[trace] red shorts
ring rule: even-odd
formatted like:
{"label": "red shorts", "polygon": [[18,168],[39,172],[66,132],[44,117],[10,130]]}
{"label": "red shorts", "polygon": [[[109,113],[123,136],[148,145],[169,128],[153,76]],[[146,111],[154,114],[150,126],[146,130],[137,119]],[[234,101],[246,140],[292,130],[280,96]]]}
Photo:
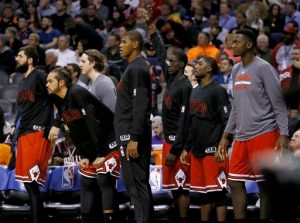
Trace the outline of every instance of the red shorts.
{"label": "red shorts", "polygon": [[223,190],[223,188],[227,189],[227,178],[229,162],[227,157],[222,163],[217,163],[214,156],[209,155],[202,158],[195,157],[191,152],[191,169],[190,174],[191,178],[190,181],[190,190],[192,191],[204,193],[210,192],[221,191]]}
{"label": "red shorts", "polygon": [[116,178],[119,178],[120,174],[120,154],[118,150],[112,150],[105,158],[105,160],[103,164],[100,168],[96,169],[92,164],[87,167],[89,168],[83,169],[85,170],[81,169],[80,168],[79,173],[82,175],[86,177],[92,178],[96,178],[97,176],[97,174],[104,174],[109,173]]}
{"label": "red shorts", "polygon": [[[163,146],[162,162],[163,176],[163,189],[168,190],[176,190],[180,188],[185,189],[189,189],[190,183],[190,166],[182,164],[179,157],[177,159],[176,163],[171,167],[166,166],[165,163],[166,157],[170,150],[172,146],[172,145],[165,142],[164,141]],[[190,155],[189,154],[188,157],[188,161],[190,157]]]}
{"label": "red shorts", "polygon": [[258,181],[263,181],[264,178],[259,169],[259,164],[265,155],[269,152],[273,151],[276,145],[277,140],[279,136],[279,130],[274,130],[274,131],[262,134],[253,138],[249,140],[244,141],[240,141],[236,140],[234,141],[232,153],[230,161],[229,175],[228,179],[235,181],[245,181],[249,180]]}
{"label": "red shorts", "polygon": [[30,133],[22,135],[18,138],[17,146],[16,163],[16,181],[29,182],[35,181],[41,185],[45,184],[46,175],[48,166],[48,162],[52,154],[52,150],[50,146],[50,142],[44,137],[44,131],[40,131],[36,132]]}

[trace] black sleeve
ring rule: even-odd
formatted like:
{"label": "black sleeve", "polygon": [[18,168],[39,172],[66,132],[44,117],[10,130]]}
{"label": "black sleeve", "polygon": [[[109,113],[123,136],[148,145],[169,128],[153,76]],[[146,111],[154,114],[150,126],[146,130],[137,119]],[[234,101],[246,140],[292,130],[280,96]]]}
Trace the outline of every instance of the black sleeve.
{"label": "black sleeve", "polygon": [[221,88],[220,89],[218,92],[217,99],[218,106],[218,110],[220,115],[221,121],[223,124],[223,125],[224,130],[226,126],[228,121],[231,110],[231,105],[229,100],[228,95],[225,89]]}
{"label": "black sleeve", "polygon": [[143,135],[146,122],[146,115],[150,115],[150,113],[148,114],[150,102],[151,88],[151,84],[150,75],[142,69],[134,68],[130,71],[131,74],[133,86],[133,106],[132,110],[133,114],[132,121],[132,128],[130,132],[131,138],[132,140],[137,141],[138,141],[138,136],[139,136]]}
{"label": "black sleeve", "polygon": [[184,140],[187,136],[187,129],[185,128],[185,124],[187,120],[186,114],[186,110],[188,107],[191,88],[187,86],[183,89],[181,98],[182,96],[181,110],[178,125],[178,129],[177,129],[175,142],[174,142],[170,151],[173,155],[180,155],[184,145]]}
{"label": "black sleeve", "polygon": [[151,41],[156,52],[156,55],[159,61],[160,65],[163,69],[164,65],[164,63],[167,57],[167,52],[165,47],[163,41],[158,32],[156,32],[152,34],[150,38],[151,38]]}
{"label": "black sleeve", "polygon": [[193,132],[191,128],[191,114],[189,110],[190,109],[186,109],[186,119],[185,126],[184,128],[188,131],[186,132],[187,136],[186,139],[184,143],[183,149],[184,149],[189,152],[191,149],[192,141],[194,132],[193,134]]}

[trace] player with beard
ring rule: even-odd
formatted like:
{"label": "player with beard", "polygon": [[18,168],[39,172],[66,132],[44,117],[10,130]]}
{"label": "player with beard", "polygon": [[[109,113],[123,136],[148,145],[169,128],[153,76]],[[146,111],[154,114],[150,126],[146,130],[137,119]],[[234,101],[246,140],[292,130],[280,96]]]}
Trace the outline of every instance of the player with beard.
{"label": "player with beard", "polygon": [[[17,140],[16,165],[16,180],[23,182],[29,195],[32,215],[34,223],[42,222],[43,214],[43,207],[42,200],[39,189],[39,185],[44,185],[49,160],[52,154],[52,149],[49,140],[53,143],[57,136],[60,128],[52,127],[49,132],[53,115],[53,105],[45,87],[47,75],[46,74],[36,69],[35,66],[38,60],[38,54],[34,47],[22,47],[18,53],[16,60],[17,66],[15,71],[24,74],[24,79],[20,82],[17,100],[17,106],[16,129],[13,138]],[[55,125],[59,126],[60,122]]]}
{"label": "player with beard", "polygon": [[[67,69],[63,68],[57,68],[50,72],[47,79],[47,89],[49,94],[53,94],[59,97],[61,102],[57,103],[58,111],[69,131],[69,136],[78,150],[81,157],[80,166],[81,182],[81,205],[82,223],[102,222],[97,215],[101,209],[98,205],[98,200],[102,199],[102,203],[104,215],[104,223],[116,222],[113,217],[113,205],[115,201],[115,181],[111,176],[119,177],[119,152],[116,144],[113,124],[114,116],[112,111],[89,92],[87,90],[76,85],[72,85],[72,81],[71,76]],[[98,176],[105,176],[104,178]]]}
{"label": "player with beard", "polygon": [[282,95],[280,83],[277,72],[270,64],[255,55],[256,36],[251,30],[245,29],[237,31],[233,39],[232,49],[235,56],[241,56],[241,61],[234,66],[232,71],[233,85],[233,93],[232,110],[229,119],[218,148],[218,160],[222,161],[227,155],[228,136],[235,135],[229,169],[228,179],[231,190],[234,215],[236,222],[247,222],[246,214],[247,200],[245,185],[245,181],[250,180],[257,181],[260,193],[260,217],[262,222],[268,222],[270,218],[270,204],[265,179],[259,168],[259,163],[266,152],[270,152],[277,148],[286,149],[288,144],[288,126],[287,109]]}
{"label": "player with beard", "polygon": [[[199,85],[193,89],[190,97],[189,104],[188,120],[189,132],[184,148],[180,158],[182,163],[190,166],[190,191],[201,192],[201,222],[210,222],[212,208],[216,206],[217,218],[217,222],[226,222],[226,192],[227,184],[228,158],[221,163],[216,163],[214,155],[221,138],[229,116],[231,106],[225,89],[220,86],[217,82],[213,81],[212,76],[217,72],[218,68],[216,60],[207,56],[202,56],[196,65],[194,71],[196,77]],[[186,161],[189,150],[191,153],[190,162]]]}
{"label": "player with beard", "polygon": [[185,110],[188,104],[190,94],[192,87],[188,79],[184,74],[184,70],[188,60],[186,55],[182,51],[178,51],[168,57],[166,61],[167,69],[167,87],[164,95],[162,112],[164,132],[164,137],[165,141],[163,145],[163,153],[162,158],[163,162],[162,166],[163,170],[163,189],[173,190],[172,192],[175,204],[179,211],[179,216],[174,219],[178,222],[185,222],[187,215],[189,204],[189,195],[188,191],[189,187],[189,165],[183,165],[180,161],[180,155],[183,149],[184,140],[186,137],[184,130],[185,118]]}

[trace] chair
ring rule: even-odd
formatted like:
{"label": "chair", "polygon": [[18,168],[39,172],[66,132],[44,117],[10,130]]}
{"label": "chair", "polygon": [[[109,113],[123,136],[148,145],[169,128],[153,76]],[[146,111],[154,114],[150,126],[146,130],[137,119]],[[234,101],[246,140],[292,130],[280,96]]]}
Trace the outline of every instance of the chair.
{"label": "chair", "polygon": [[2,98],[7,100],[10,101],[15,102],[17,98],[18,94],[18,85],[14,84],[10,84],[6,86],[5,86],[2,91]]}
{"label": "chair", "polygon": [[0,70],[0,85],[5,86],[9,83],[9,76],[6,71],[2,70]]}
{"label": "chair", "polygon": [[161,165],[152,165],[154,166],[150,166],[149,182],[151,189],[153,198],[155,215],[155,219],[160,220],[169,220],[171,208],[172,208],[172,201],[173,203],[172,195],[170,191],[166,191],[162,189],[162,169]]}
{"label": "chair", "polygon": [[6,166],[0,166],[0,180],[1,178],[0,183],[0,202],[4,201],[6,198],[6,194],[7,188],[10,172],[7,168]]}
{"label": "chair", "polygon": [[12,114],[13,110],[13,105],[14,107],[13,103],[10,102],[4,99],[0,99],[0,106],[4,112],[4,115],[7,116],[11,114]]}
{"label": "chair", "polygon": [[24,78],[23,74],[17,72],[12,74],[11,73],[10,79],[10,83],[13,84],[19,84],[21,80],[25,79]]}
{"label": "chair", "polygon": [[78,165],[67,165],[65,166],[59,166],[53,168],[49,185],[49,203],[45,204],[45,207],[48,213],[54,216],[65,215],[79,215],[80,211],[80,176],[78,170]]}

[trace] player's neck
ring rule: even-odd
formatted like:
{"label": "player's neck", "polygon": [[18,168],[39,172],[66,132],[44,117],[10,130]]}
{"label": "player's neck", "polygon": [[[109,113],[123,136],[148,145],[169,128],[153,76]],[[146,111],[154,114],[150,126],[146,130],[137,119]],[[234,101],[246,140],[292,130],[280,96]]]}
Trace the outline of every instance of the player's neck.
{"label": "player's neck", "polygon": [[29,66],[27,71],[23,74],[25,79],[26,78],[27,78],[30,73],[34,70],[34,67],[30,66]]}
{"label": "player's neck", "polygon": [[66,87],[62,87],[58,93],[57,92],[57,96],[58,96],[63,99],[65,98],[68,88]]}
{"label": "player's neck", "polygon": [[130,63],[137,59],[139,56],[140,58],[140,52],[138,51],[133,51],[131,55],[127,58],[128,63]]}
{"label": "player's neck", "polygon": [[200,83],[199,83],[201,87],[204,87],[210,84],[213,80],[211,76],[209,75],[201,79]]}
{"label": "player's neck", "polygon": [[241,57],[242,61],[242,65],[245,66],[249,65],[255,58],[255,54],[251,52],[249,52],[247,53]]}

